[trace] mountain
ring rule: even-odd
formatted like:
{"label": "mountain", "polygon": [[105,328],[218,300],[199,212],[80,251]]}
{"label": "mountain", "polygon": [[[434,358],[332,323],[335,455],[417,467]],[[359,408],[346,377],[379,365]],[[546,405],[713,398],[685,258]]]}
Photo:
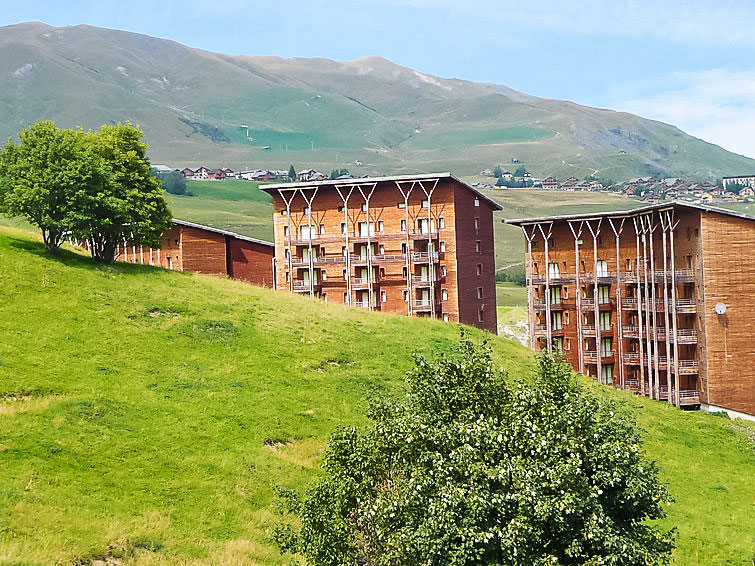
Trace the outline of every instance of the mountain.
{"label": "mountain", "polygon": [[702,180],[755,169],[755,161],[685,134],[676,127],[624,113],[586,107],[569,102],[535,97],[501,85],[433,77],[374,56],[346,62],[319,59],[237,56],[212,53],[144,35],[87,26],[56,28],[40,23],[26,23],[0,28],[0,136],[11,136],[23,126],[40,119],[54,119],[59,125],[95,128],[101,124],[127,120],[141,125],[151,146],[151,160],[176,166],[193,165],[282,168],[311,166],[324,170],[345,167],[358,174],[451,170],[465,176],[499,164],[508,169],[517,158],[536,176],[594,175],[617,180],[644,175],[689,177]]}

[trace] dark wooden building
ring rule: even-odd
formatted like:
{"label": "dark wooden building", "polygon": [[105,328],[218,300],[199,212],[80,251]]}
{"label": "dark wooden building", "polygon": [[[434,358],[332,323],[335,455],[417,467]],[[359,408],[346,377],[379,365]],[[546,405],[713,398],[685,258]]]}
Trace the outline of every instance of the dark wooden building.
{"label": "dark wooden building", "polygon": [[246,281],[255,285],[274,288],[275,284],[274,261],[274,244],[211,227],[174,219],[172,227],[163,234],[161,249],[146,248],[124,244],[117,249],[116,260],[157,266],[169,269],[220,276],[224,276]]}
{"label": "dark wooden building", "polygon": [[755,316],[755,218],[724,209],[684,203],[661,203],[628,211],[512,220],[506,222],[522,227],[526,244],[530,344],[533,349],[560,351],[576,370],[609,384],[676,405],[718,410],[723,409],[740,416],[755,416],[755,342],[751,333]]}

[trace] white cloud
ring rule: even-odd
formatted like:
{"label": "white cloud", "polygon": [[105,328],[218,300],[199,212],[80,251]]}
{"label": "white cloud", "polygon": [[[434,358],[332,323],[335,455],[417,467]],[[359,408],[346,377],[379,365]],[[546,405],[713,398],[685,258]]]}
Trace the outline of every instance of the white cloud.
{"label": "white cloud", "polygon": [[[723,68],[696,72],[676,73],[661,85],[655,84],[649,91],[656,90],[653,95],[614,102],[611,107],[676,125],[688,133],[740,154],[755,157],[755,71],[734,71]],[[663,90],[659,92],[659,85]]]}

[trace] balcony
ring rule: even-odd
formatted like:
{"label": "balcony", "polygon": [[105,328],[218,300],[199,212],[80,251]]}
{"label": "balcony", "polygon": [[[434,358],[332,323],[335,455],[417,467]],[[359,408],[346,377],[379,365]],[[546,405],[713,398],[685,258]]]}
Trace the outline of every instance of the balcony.
{"label": "balcony", "polygon": [[695,330],[686,329],[682,329],[677,331],[676,335],[677,337],[677,342],[680,344],[697,344],[697,335]]}
{"label": "balcony", "polygon": [[622,310],[637,310],[638,306],[638,300],[635,298],[623,298],[621,301]]}
{"label": "balcony", "polygon": [[687,298],[683,299],[676,299],[676,309],[678,313],[685,314],[692,314],[696,313],[697,309],[696,300],[692,298]]}
{"label": "balcony", "polygon": [[[699,405],[700,401],[699,392],[696,390],[679,390],[679,399],[680,405],[684,406]],[[661,386],[659,392],[659,399],[668,401],[674,404],[676,397],[676,391],[673,387],[671,390],[671,399],[668,398],[668,387],[664,386]]]}
{"label": "balcony", "polygon": [[[310,282],[301,280],[293,280],[293,288],[294,292],[310,292]],[[312,284],[312,289],[316,289],[321,285],[316,281]]]}
{"label": "balcony", "polygon": [[[612,283],[616,281],[617,272],[599,272],[597,275],[597,283]],[[580,280],[587,282],[595,282],[596,278],[595,274],[591,272],[586,272],[588,273],[580,274]]]}
{"label": "balcony", "polygon": [[698,361],[694,360],[681,360],[678,362],[679,370],[679,375],[696,375],[698,372]]}
{"label": "balcony", "polygon": [[[593,325],[582,325],[582,332],[583,336],[590,337],[596,336],[596,327]],[[600,327],[600,336],[613,336],[613,325],[607,327]]]}
{"label": "balcony", "polygon": [[432,260],[434,263],[439,262],[441,258],[441,254],[438,252],[434,252],[430,254],[427,252],[411,252],[411,260],[418,261],[424,263],[428,263],[432,254]]}
{"label": "balcony", "polygon": [[640,385],[640,381],[636,379],[626,379],[624,383],[625,385],[624,389],[638,394],[641,390]]}
{"label": "balcony", "polygon": [[[574,274],[562,273],[550,273],[549,284],[552,285],[559,285],[565,283],[569,283],[574,281]],[[546,285],[546,274],[534,274],[528,279],[528,283],[532,285]]]}
{"label": "balcony", "polygon": [[427,277],[413,277],[411,283],[414,287],[423,288],[427,288],[435,284],[441,284],[445,281],[446,277],[441,275],[432,280]]}
{"label": "balcony", "polygon": [[639,326],[623,326],[622,331],[623,337],[628,338],[639,338]]}
{"label": "balcony", "polygon": [[538,336],[547,336],[547,326],[538,325],[540,326],[535,326],[535,335]]}
{"label": "balcony", "polygon": [[[355,290],[365,289],[369,288],[371,284],[366,278],[360,278],[356,278],[352,279],[351,284],[351,288]],[[373,286],[378,284],[376,282],[372,282]]]}
{"label": "balcony", "polygon": [[391,262],[406,262],[406,254],[377,254],[372,257],[373,261],[380,262],[390,263]]}
{"label": "balcony", "polygon": [[[584,351],[583,356],[584,362],[587,364],[597,364],[598,353],[595,351]],[[609,352],[602,352],[600,357],[602,363],[612,363],[614,356],[613,350]]]}
{"label": "balcony", "polygon": [[[369,301],[365,300],[362,301],[356,301],[351,303],[353,307],[354,306],[358,308],[366,309],[370,309]],[[380,310],[378,305],[373,305],[372,308],[374,310]]]}
{"label": "balcony", "polygon": [[640,365],[640,354],[633,352],[623,354],[622,362],[626,365]]}
{"label": "balcony", "polygon": [[[425,300],[421,299],[412,301],[412,307],[415,312],[430,312],[432,309],[432,305],[430,300]],[[435,303],[435,311],[440,311],[441,307],[440,303]]]}

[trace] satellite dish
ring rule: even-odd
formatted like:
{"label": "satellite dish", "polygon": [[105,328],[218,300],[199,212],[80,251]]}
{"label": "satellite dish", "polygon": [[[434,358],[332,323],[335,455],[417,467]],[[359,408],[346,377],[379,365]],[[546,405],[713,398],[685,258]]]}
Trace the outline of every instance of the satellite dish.
{"label": "satellite dish", "polygon": [[727,309],[727,305],[726,304],[722,302],[718,302],[715,306],[714,308],[715,312],[719,315],[723,315],[725,314]]}

